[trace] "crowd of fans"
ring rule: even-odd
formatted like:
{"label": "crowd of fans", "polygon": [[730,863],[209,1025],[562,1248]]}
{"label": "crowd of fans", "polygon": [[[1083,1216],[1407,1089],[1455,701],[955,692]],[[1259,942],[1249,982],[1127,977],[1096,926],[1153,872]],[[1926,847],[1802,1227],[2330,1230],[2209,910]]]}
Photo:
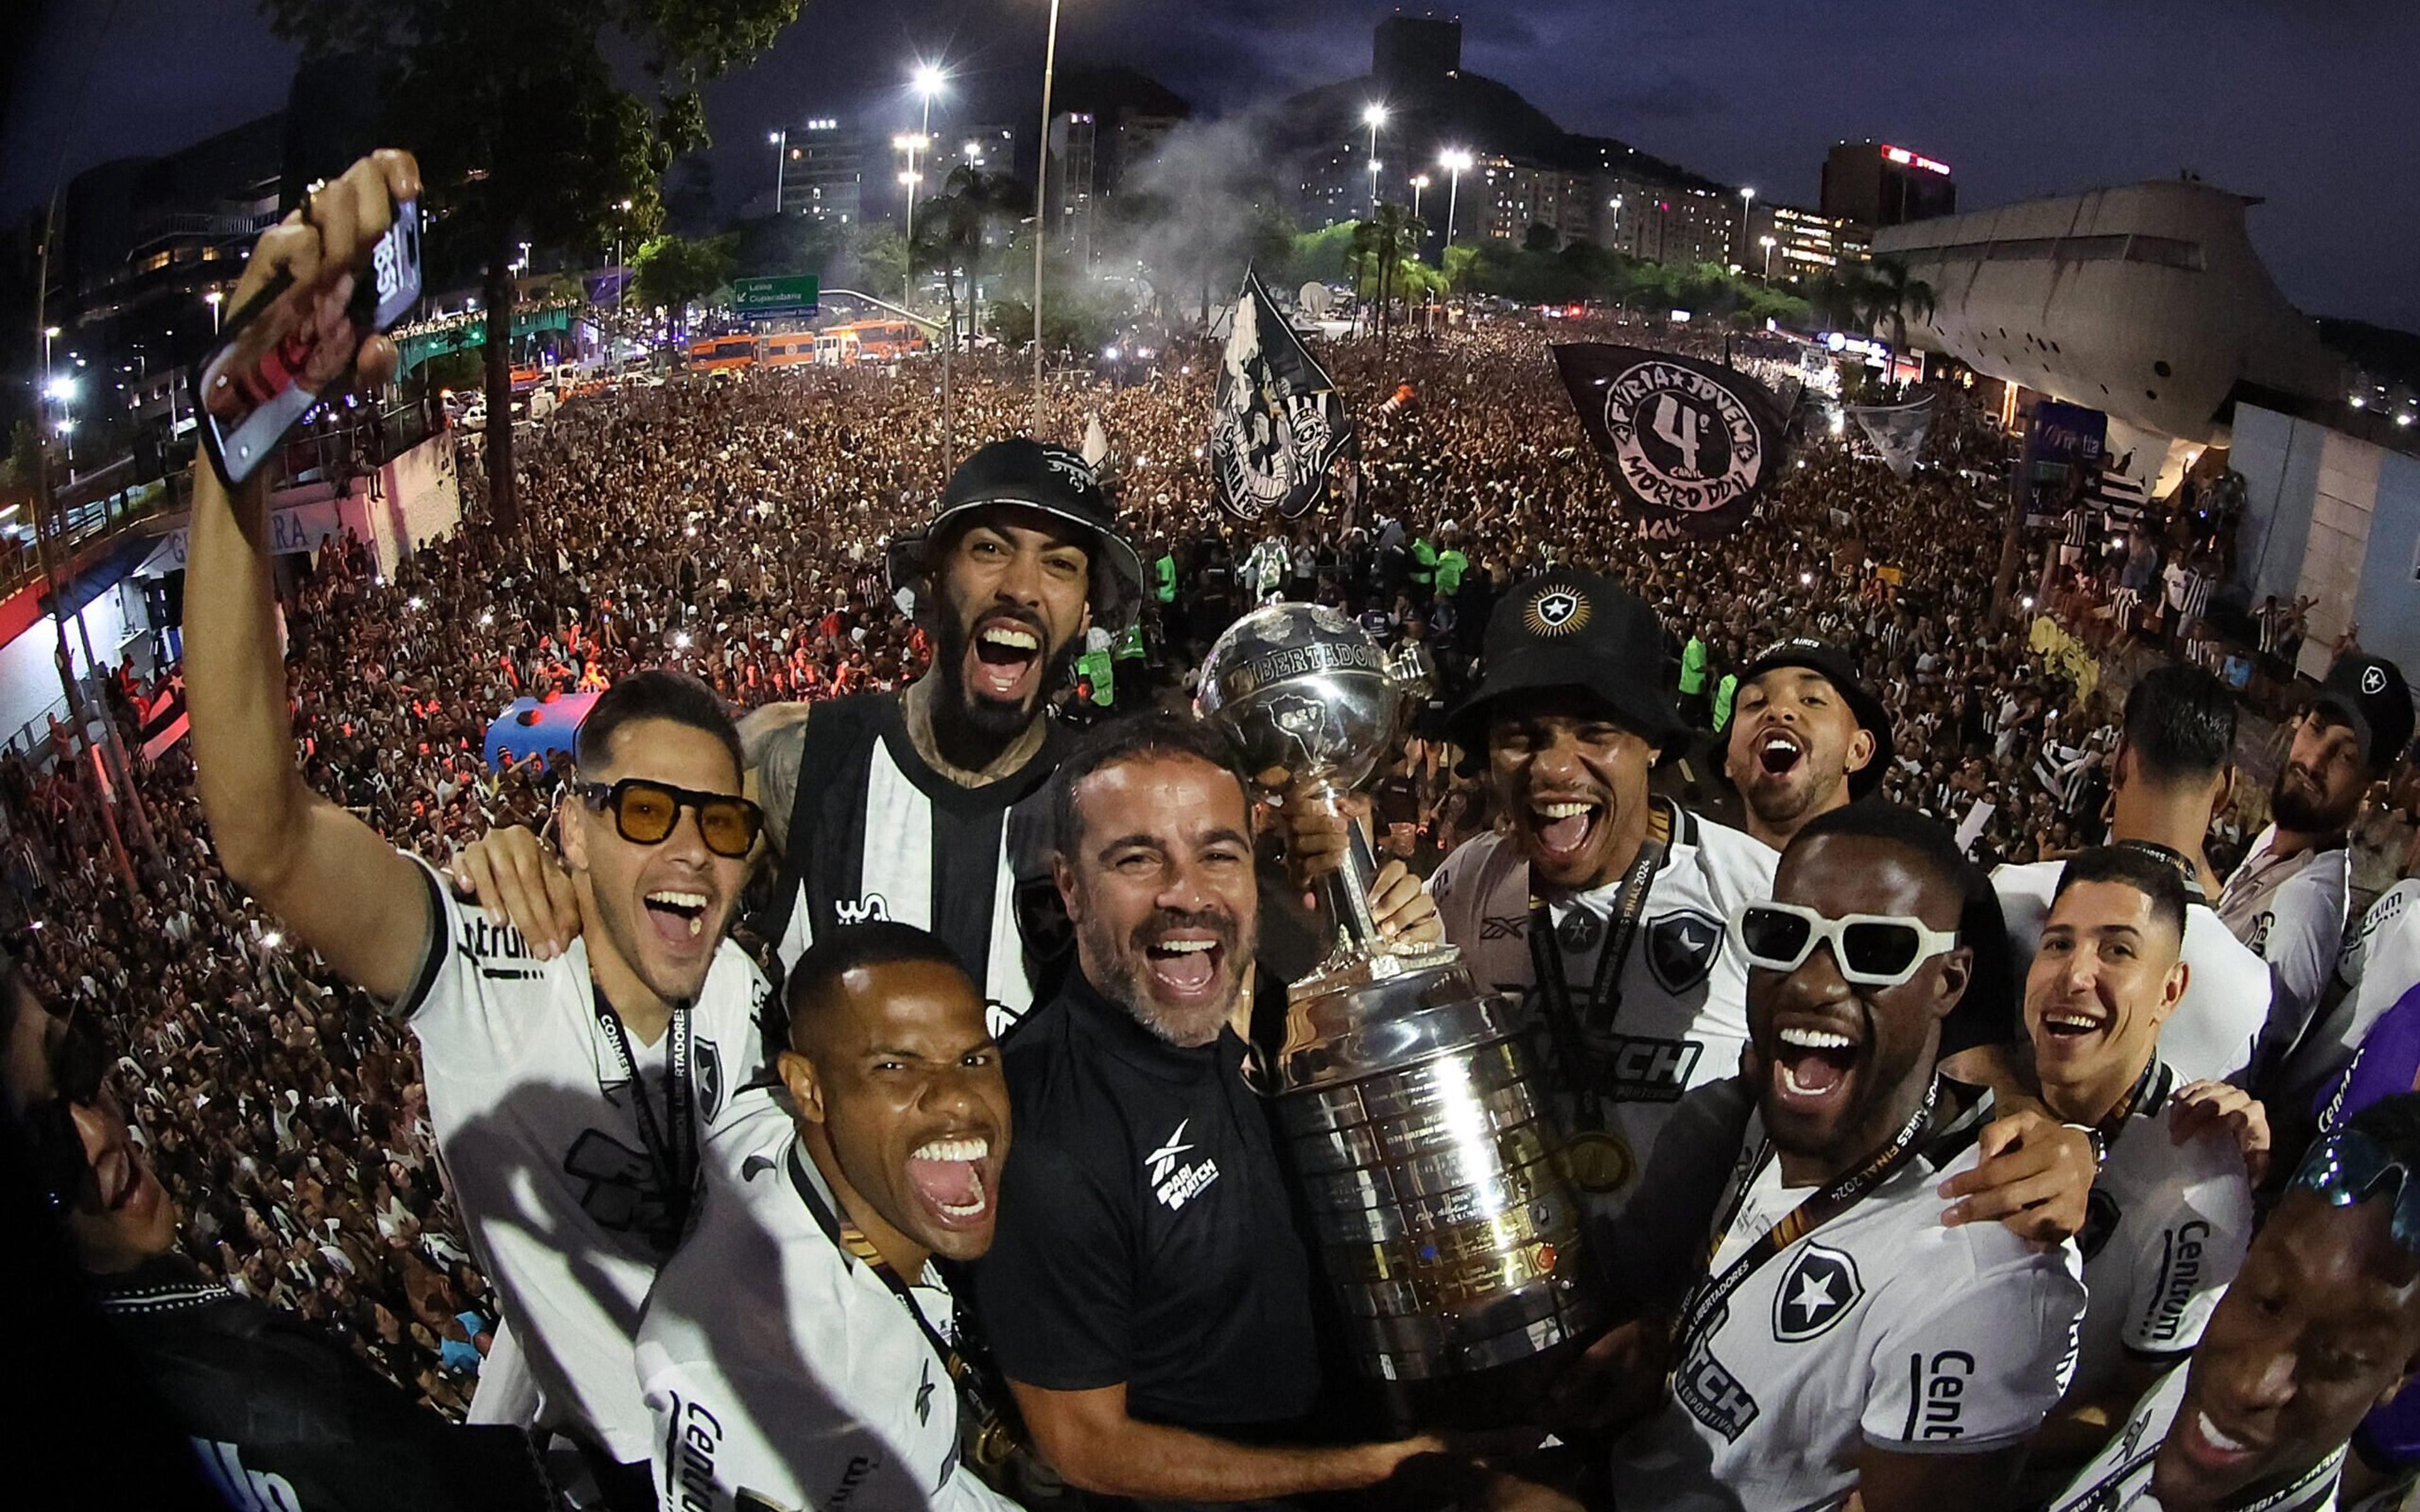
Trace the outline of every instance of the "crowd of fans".
{"label": "crowd of fans", "polygon": [[[2026,615],[1992,616],[2010,442],[1956,390],[1943,395],[1924,467],[1902,480],[1818,420],[1752,526],[1719,543],[1641,542],[1577,428],[1535,326],[1503,320],[1428,341],[1345,344],[1329,356],[1347,394],[1413,394],[1362,419],[1362,475],[1320,517],[1247,526],[1219,514],[1201,454],[1216,376],[1214,353],[1170,354],[1153,370],[1053,380],[1045,428],[1071,440],[1099,420],[1132,540],[1184,587],[1151,620],[1158,685],[1174,691],[1226,620],[1264,595],[1272,539],[1285,564],[1277,591],[1331,601],[1386,637],[1431,640],[1451,702],[1497,595],[1544,564],[1569,562],[1623,577],[1663,613],[1676,671],[1691,640],[1703,649],[1708,690],[1773,640],[1810,632],[1849,647],[1898,729],[1888,792],[1966,830],[1979,859],[2024,861],[2094,839],[2115,706],[2106,691],[2079,697],[2071,663],[2043,649]],[[566,774],[558,759],[488,768],[486,729],[511,700],[598,687],[634,668],[671,663],[698,672],[738,706],[893,685],[915,672],[927,648],[887,594],[880,543],[927,517],[952,457],[1032,418],[1023,373],[960,361],[945,422],[938,372],[812,369],[616,390],[573,401],[518,444],[520,529],[488,524],[475,440],[458,449],[465,525],[380,578],[358,541],[333,542],[297,570],[285,610],[296,732],[307,781],[402,845],[440,860],[496,825],[543,825]],[[134,772],[148,822],[126,834],[136,887],[122,884],[86,766],[0,763],[0,858],[19,947],[39,989],[103,1023],[152,1162],[190,1218],[182,1243],[210,1274],[335,1329],[384,1373],[449,1412],[467,1401],[496,1311],[440,1179],[411,1036],[281,935],[216,868],[180,748]],[[1489,822],[1481,792],[1426,725],[1373,793],[1386,848],[1428,865]],[[1718,805],[1720,755],[1700,745],[1683,777]],[[2152,518],[2139,539],[2180,555],[2196,548]],[[1742,348],[1744,361],[1778,365],[1784,351]]]}

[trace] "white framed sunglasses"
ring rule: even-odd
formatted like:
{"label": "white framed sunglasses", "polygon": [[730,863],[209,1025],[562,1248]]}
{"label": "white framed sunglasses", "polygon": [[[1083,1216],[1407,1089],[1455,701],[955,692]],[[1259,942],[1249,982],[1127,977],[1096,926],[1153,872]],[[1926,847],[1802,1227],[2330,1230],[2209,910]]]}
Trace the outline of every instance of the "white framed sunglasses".
{"label": "white framed sunglasses", "polygon": [[1958,947],[1958,932],[1936,930],[1913,917],[1854,913],[1834,918],[1808,906],[1770,901],[1742,903],[1729,919],[1729,936],[1751,966],[1780,972],[1795,971],[1820,946],[1828,945],[1842,978],[1853,984],[1888,988],[1905,982],[1927,962]]}

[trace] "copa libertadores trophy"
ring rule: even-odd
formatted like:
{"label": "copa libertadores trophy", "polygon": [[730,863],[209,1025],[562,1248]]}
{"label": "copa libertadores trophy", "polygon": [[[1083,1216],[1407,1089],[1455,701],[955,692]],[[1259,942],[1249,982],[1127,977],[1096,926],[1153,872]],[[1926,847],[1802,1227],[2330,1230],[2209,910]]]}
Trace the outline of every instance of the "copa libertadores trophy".
{"label": "copa libertadores trophy", "polygon": [[[1544,1088],[1518,1026],[1514,996],[1482,991],[1451,946],[1398,949],[1381,940],[1367,904],[1373,862],[1357,829],[1342,871],[1323,882],[1322,911],[1332,947],[1324,964],[1291,988],[1286,1040],[1268,1078],[1290,1157],[1304,1184],[1326,1265],[1366,1372],[1399,1386],[1397,1407],[1419,1421],[1516,1413],[1524,1390],[1498,1389],[1537,1373],[1601,1321],[1602,1309],[1582,1277],[1579,1206],[1555,1161]],[[1244,616],[1213,647],[1201,674],[1196,712],[1220,728],[1255,775],[1281,770],[1314,801],[1332,802],[1366,780],[1381,754],[1399,748],[1411,708],[1432,679],[1424,646],[1391,656],[1341,612],[1310,604],[1277,604]]]}

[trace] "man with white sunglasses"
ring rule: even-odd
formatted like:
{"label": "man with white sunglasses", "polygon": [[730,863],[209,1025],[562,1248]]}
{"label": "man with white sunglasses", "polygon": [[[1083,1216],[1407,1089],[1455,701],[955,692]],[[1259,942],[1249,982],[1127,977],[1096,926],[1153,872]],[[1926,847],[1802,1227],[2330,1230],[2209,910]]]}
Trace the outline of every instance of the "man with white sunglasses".
{"label": "man with white sunglasses", "polygon": [[1838,1507],[1854,1494],[1869,1512],[2006,1506],[2029,1441],[2064,1389],[2066,1356],[2086,1300],[2074,1244],[2031,1245],[1997,1225],[1944,1226],[1937,1188],[1975,1166],[1990,1098],[1937,1074],[1943,1025],[1966,993],[1999,919],[1988,885],[1939,825],[1898,809],[1853,805],[1810,821],[1782,856],[1772,900],[1740,905],[1728,933],[1748,968],[1749,1088],[1757,1109],[1699,1263],[1667,1275],[1642,1298],[1651,1310],[1595,1351],[1615,1365],[1615,1399],[1670,1381],[1670,1394],[1616,1443],[1611,1473],[1625,1512],[1655,1508]]}

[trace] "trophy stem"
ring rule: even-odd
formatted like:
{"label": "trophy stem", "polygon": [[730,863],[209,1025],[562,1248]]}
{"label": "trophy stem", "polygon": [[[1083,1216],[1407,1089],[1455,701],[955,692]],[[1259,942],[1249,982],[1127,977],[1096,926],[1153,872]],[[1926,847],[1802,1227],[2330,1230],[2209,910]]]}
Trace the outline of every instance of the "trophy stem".
{"label": "trophy stem", "polygon": [[[1347,845],[1340,868],[1321,880],[1317,889],[1326,917],[1336,930],[1335,953],[1338,957],[1357,957],[1387,952],[1370,904],[1370,895],[1378,867],[1361,824],[1347,817]],[[1329,813],[1344,816],[1342,790],[1324,785],[1307,795],[1314,806]]]}

